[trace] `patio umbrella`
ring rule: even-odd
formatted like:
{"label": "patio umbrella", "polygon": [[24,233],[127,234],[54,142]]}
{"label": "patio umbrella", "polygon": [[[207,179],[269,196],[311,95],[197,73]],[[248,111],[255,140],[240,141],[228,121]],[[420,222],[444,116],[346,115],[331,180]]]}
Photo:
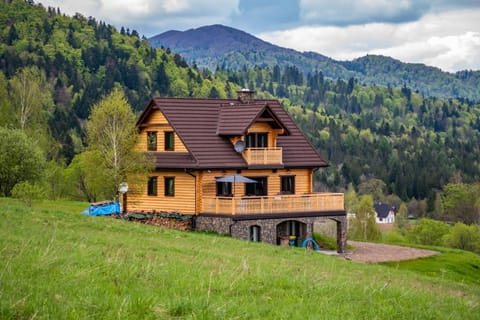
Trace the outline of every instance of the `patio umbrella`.
{"label": "patio umbrella", "polygon": [[235,194],[235,183],[256,183],[258,182],[254,180],[237,174],[231,174],[233,175],[229,175],[217,178],[216,181],[219,182],[228,182],[233,183],[234,191],[233,189],[233,194]]}

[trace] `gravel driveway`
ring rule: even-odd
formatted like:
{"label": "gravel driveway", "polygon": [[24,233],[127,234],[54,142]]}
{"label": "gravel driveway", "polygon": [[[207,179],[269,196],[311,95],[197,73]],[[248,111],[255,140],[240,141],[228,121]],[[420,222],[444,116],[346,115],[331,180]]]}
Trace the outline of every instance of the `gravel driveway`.
{"label": "gravel driveway", "polygon": [[392,245],[372,243],[352,241],[348,240],[348,244],[354,249],[349,250],[345,257],[347,259],[359,262],[372,263],[407,260],[431,256],[437,254],[441,253],[437,251]]}

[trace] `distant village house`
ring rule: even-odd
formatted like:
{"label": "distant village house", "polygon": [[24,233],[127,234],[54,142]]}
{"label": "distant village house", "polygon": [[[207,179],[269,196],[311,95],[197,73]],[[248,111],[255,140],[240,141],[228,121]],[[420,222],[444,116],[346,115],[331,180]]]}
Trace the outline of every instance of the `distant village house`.
{"label": "distant village house", "polygon": [[395,221],[396,208],[393,206],[386,204],[379,203],[374,205],[374,209],[376,213],[376,223],[379,224],[393,224]]}

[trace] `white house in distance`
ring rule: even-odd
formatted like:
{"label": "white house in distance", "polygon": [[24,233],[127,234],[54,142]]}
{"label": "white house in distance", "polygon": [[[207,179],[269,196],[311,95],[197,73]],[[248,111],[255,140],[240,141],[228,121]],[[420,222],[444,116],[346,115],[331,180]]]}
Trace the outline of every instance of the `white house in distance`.
{"label": "white house in distance", "polygon": [[376,213],[376,223],[381,224],[393,224],[395,221],[396,208],[393,206],[386,204],[379,203],[374,205],[374,209]]}

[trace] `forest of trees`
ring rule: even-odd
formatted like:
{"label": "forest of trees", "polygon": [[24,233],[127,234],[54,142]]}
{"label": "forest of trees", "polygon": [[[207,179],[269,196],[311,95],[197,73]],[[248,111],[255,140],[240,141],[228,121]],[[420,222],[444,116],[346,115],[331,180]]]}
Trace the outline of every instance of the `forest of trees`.
{"label": "forest of trees", "polygon": [[478,181],[480,174],[480,104],[464,99],[441,99],[421,96],[405,86],[397,88],[359,85],[355,79],[333,81],[323,77],[321,71],[316,71],[304,78],[295,66],[283,69],[258,68],[235,71],[218,68],[215,74],[243,87],[255,89],[260,96],[274,96],[278,97],[319,152],[327,158],[331,165],[328,169],[320,171],[317,180],[319,188],[344,190],[350,182],[356,187],[371,179],[379,179],[385,183],[385,195],[394,194],[404,201],[412,199],[427,199],[428,211],[433,210],[436,194],[449,182],[461,182],[472,183]]}
{"label": "forest of trees", "polygon": [[[306,76],[294,66],[259,67],[228,70],[220,67],[214,72],[198,69],[195,65],[189,66],[181,56],[167,49],[154,49],[134,30],[122,28],[118,31],[112,26],[78,14],[73,17],[64,16],[59,9],[45,8],[31,1],[11,0],[1,2],[0,23],[0,125],[3,142],[24,145],[35,158],[36,169],[25,177],[16,172],[11,181],[7,179],[4,170],[0,171],[0,195],[10,195],[16,182],[34,180],[43,183],[46,196],[94,200],[108,194],[89,195],[81,183],[71,183],[70,179],[83,179],[80,167],[90,165],[79,155],[87,150],[86,124],[93,107],[115,90],[121,90],[136,115],[154,95],[223,98],[236,96],[236,91],[245,88],[256,90],[258,98],[278,98],[315,147],[330,162],[330,167],[317,171],[314,184],[317,190],[345,191],[349,185],[361,194],[371,194],[374,201],[386,201],[399,206],[402,201],[408,203],[408,210],[417,214],[451,221],[459,218],[448,214],[440,200],[449,192],[448,185],[458,186],[465,185],[471,190],[480,177],[480,110],[478,102],[458,98],[444,99],[422,96],[405,85],[401,87],[360,85],[356,79],[334,80],[324,77],[320,70],[313,70]],[[15,158],[0,155],[0,168]],[[457,188],[454,193],[459,194],[465,190]]]}

